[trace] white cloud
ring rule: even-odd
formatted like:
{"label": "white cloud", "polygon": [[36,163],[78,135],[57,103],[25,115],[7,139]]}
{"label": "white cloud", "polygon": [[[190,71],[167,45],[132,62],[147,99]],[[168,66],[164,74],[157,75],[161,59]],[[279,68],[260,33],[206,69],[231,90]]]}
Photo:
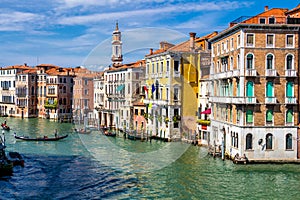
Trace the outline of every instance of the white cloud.
{"label": "white cloud", "polygon": [[232,2],[226,1],[218,3],[211,2],[201,3],[187,3],[174,5],[170,5],[161,7],[132,10],[113,12],[108,12],[97,14],[93,14],[77,16],[63,17],[59,19],[58,23],[66,25],[88,25],[86,24],[112,19],[122,19],[132,17],[136,17],[136,20],[145,20],[145,18],[150,18],[153,16],[160,15],[160,17],[167,15],[171,13],[197,12],[203,11],[207,12],[208,11],[216,11],[225,10],[236,9],[240,7],[248,6],[248,3],[239,2],[235,1]]}
{"label": "white cloud", "polygon": [[29,28],[25,26],[27,24],[38,21],[42,20],[45,18],[41,15],[35,14],[34,13],[22,12],[15,11],[11,12],[7,11],[1,11],[0,16],[0,30],[3,31],[19,31]]}

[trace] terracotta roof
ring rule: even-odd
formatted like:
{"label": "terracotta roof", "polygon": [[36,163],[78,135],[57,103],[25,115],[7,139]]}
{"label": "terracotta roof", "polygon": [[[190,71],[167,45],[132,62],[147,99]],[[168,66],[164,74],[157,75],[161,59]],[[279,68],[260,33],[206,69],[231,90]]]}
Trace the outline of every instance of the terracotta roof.
{"label": "terracotta roof", "polygon": [[30,67],[26,65],[15,65],[13,66],[9,66],[1,68],[2,69],[30,69]]}
{"label": "terracotta roof", "polygon": [[298,4],[297,7],[294,8],[290,10],[286,11],[286,15],[287,15],[293,12],[298,11],[300,10],[300,4]]}
{"label": "terracotta roof", "polygon": [[124,64],[119,67],[112,67],[107,70],[108,71],[116,71],[125,69],[134,68],[144,67],[145,65],[145,60],[138,60],[138,61],[130,63]]}

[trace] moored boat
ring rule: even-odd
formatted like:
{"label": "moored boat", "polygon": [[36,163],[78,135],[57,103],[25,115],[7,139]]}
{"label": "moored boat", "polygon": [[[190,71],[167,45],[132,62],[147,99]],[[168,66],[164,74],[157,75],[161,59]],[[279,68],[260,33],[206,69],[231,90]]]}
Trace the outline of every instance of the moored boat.
{"label": "moored boat", "polygon": [[11,128],[7,125],[3,123],[2,122],[1,126],[3,130],[5,130],[9,131],[10,129]]}
{"label": "moored boat", "polygon": [[42,137],[31,138],[27,136],[17,136],[15,132],[14,135],[15,139],[18,139],[28,141],[57,141],[65,138],[68,137],[68,134],[63,136],[49,137],[46,136]]}

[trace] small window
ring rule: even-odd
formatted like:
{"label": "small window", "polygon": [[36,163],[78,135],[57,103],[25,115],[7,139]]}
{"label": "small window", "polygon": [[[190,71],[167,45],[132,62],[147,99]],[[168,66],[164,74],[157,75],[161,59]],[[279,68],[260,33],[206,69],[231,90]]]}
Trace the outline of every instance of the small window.
{"label": "small window", "polygon": [[266,148],[267,150],[271,150],[272,149],[273,139],[273,135],[269,133],[266,135]]}
{"label": "small window", "polygon": [[272,54],[268,54],[267,57],[267,69],[273,69],[273,55]]}
{"label": "small window", "polygon": [[286,58],[286,68],[287,70],[292,69],[293,69],[293,56],[292,55],[288,55]]}
{"label": "small window", "polygon": [[275,19],[276,18],[273,17],[269,18],[269,24],[275,24]]}
{"label": "small window", "polygon": [[286,38],[286,47],[293,47],[294,45],[294,35],[287,35]]}
{"label": "small window", "polygon": [[246,150],[248,150],[252,149],[252,133],[251,135],[250,133],[246,135]]}
{"label": "small window", "polygon": [[291,150],[292,148],[292,133],[291,135],[290,133],[286,135],[286,148],[287,150]]}
{"label": "small window", "polygon": [[264,18],[260,18],[259,21],[260,24],[265,24],[266,23],[266,19]]}
{"label": "small window", "polygon": [[274,45],[274,35],[267,35],[267,47],[273,47]]}
{"label": "small window", "polygon": [[246,45],[251,47],[254,46],[254,34],[247,34],[247,39],[246,43],[247,41]]}

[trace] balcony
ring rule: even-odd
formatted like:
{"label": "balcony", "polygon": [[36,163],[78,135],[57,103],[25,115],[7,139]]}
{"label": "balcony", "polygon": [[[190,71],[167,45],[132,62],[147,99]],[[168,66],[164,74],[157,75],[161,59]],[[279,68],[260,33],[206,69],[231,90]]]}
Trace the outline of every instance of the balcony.
{"label": "balcony", "polygon": [[245,103],[248,104],[254,104],[258,101],[256,101],[256,97],[245,97]]}
{"label": "balcony", "polygon": [[266,76],[273,77],[277,76],[277,71],[274,69],[266,69]]}
{"label": "balcony", "polygon": [[288,77],[297,77],[297,73],[296,70],[292,69],[289,69],[285,70],[285,76]]}
{"label": "balcony", "polygon": [[296,97],[286,97],[285,100],[285,104],[296,104],[297,102]]}
{"label": "balcony", "polygon": [[252,76],[257,76],[257,71],[254,69],[246,69],[246,73],[245,76],[249,76],[254,77]]}
{"label": "balcony", "polygon": [[276,97],[265,97],[265,103],[268,104],[276,104],[277,102],[277,101]]}

